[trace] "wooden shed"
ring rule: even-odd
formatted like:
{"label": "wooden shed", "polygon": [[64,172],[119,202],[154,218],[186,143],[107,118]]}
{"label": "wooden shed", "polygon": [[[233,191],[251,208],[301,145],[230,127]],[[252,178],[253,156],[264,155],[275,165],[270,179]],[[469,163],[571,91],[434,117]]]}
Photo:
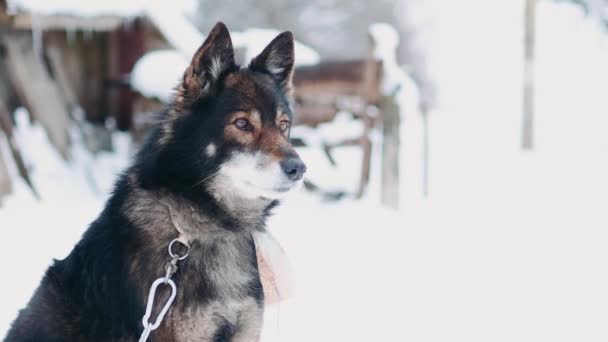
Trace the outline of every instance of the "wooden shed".
{"label": "wooden shed", "polygon": [[[30,119],[39,123],[44,127],[51,142],[66,160],[70,159],[70,128],[79,126],[86,145],[92,153],[111,148],[110,129],[130,130],[138,140],[152,123],[150,113],[160,110],[164,105],[155,98],[148,98],[132,89],[129,78],[135,64],[145,53],[155,49],[176,48],[185,56],[190,46],[181,46],[175,31],[186,32],[190,42],[202,41],[203,36],[193,25],[176,13],[165,13],[160,7],[127,13],[111,9],[92,15],[82,15],[77,12],[39,13],[35,11],[9,7],[6,0],[0,1],[0,128],[9,141],[12,157],[27,183],[31,184],[17,145],[12,136],[14,120],[11,115],[17,107],[25,107],[30,114]],[[344,146],[360,146],[362,153],[360,180],[354,195],[359,198],[365,193],[369,179],[372,148],[369,134],[373,128],[382,123],[382,115],[377,115],[383,99],[380,89],[382,78],[382,63],[373,57],[374,42],[370,39],[370,55],[358,60],[325,61],[312,65],[297,67],[294,76],[297,118],[295,124],[315,127],[333,120],[340,111],[352,113],[354,118],[362,121],[365,127],[361,135],[324,145],[323,150],[333,164],[332,150]],[[4,162],[9,156],[0,156],[0,195],[11,191]],[[313,184],[307,183],[309,190],[320,190]],[[174,23],[180,23],[182,31],[176,28]],[[171,18],[171,25],[166,25]]]}
{"label": "wooden shed", "polygon": [[[81,16],[76,13],[37,14],[19,9],[11,9],[6,0],[0,0],[0,139],[3,133],[8,139],[13,159],[20,170],[21,176],[27,179],[27,173],[16,142],[12,139],[14,120],[12,114],[17,107],[25,107],[30,115],[30,119],[42,125],[53,145],[66,160],[70,159],[70,128],[74,126],[82,128],[81,132],[88,148],[93,152],[110,149],[109,128],[131,129],[134,93],[128,86],[128,76],[135,62],[149,49],[167,46],[162,37],[150,22],[142,16],[122,16],[120,11],[93,16]],[[0,196],[10,191],[6,162],[10,156],[0,156]]]}

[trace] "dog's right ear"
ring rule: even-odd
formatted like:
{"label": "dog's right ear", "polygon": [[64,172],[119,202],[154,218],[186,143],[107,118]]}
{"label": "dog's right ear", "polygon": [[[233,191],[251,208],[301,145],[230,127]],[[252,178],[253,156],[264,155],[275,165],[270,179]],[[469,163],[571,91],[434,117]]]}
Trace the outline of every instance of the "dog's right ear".
{"label": "dog's right ear", "polygon": [[207,96],[212,93],[217,84],[218,80],[225,71],[235,65],[234,58],[234,52],[230,35],[228,29],[222,22],[218,22],[214,27],[202,45],[195,54],[183,77],[182,83],[178,90],[178,99],[194,101]]}
{"label": "dog's right ear", "polygon": [[294,70],[294,37],[291,32],[287,31],[280,34],[272,40],[264,50],[250,62],[250,69],[263,71],[271,75],[279,84],[284,91],[289,94],[291,93],[293,72]]}

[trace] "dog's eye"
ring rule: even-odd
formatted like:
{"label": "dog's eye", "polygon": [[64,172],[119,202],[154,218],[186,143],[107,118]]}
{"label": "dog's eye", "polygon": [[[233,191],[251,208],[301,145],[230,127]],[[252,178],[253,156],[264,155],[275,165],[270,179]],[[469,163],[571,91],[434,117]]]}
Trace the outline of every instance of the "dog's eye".
{"label": "dog's eye", "polygon": [[233,124],[235,125],[234,126],[241,130],[246,131],[251,131],[253,130],[253,126],[247,119],[243,118],[236,119]]}
{"label": "dog's eye", "polygon": [[285,120],[283,122],[282,120],[279,124],[280,131],[283,133],[287,132],[290,127],[290,122]]}

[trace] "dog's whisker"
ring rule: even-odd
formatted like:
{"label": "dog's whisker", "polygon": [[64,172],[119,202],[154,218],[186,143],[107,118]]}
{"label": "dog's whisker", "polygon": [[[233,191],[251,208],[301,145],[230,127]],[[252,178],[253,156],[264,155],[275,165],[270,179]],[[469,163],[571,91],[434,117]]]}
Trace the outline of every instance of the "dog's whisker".
{"label": "dog's whisker", "polygon": [[199,181],[192,186],[195,187],[196,187],[202,184],[206,181],[220,173],[217,171]]}

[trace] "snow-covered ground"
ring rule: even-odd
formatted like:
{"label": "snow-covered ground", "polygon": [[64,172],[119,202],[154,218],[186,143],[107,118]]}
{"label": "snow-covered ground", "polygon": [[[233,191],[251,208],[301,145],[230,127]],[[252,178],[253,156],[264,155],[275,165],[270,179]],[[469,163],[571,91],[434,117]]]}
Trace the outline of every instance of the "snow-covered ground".
{"label": "snow-covered ground", "polygon": [[[431,44],[433,74],[438,76],[442,105],[431,117],[430,199],[422,200],[415,188],[420,165],[417,161],[421,118],[407,113],[403,129],[405,181],[402,208],[397,212],[381,208],[377,203],[378,179],[377,162],[374,167],[369,197],[362,201],[322,202],[309,194],[297,194],[278,209],[269,226],[290,256],[297,279],[297,295],[268,312],[265,341],[607,341],[608,310],[608,210],[608,133],[605,93],[608,83],[608,34],[574,6],[540,1],[538,24],[536,146],[533,152],[520,151],[523,14],[523,1],[478,0],[448,1],[431,0],[434,28]],[[0,252],[0,266],[4,275],[0,301],[0,336],[19,309],[26,302],[52,257],[63,258],[101,207],[112,175],[122,168],[129,150],[128,142],[117,136],[118,156],[102,155],[92,161],[78,155],[72,167],[63,165],[51,150],[45,150],[43,132],[22,122],[18,138],[26,146],[28,161],[42,168],[33,175],[44,199],[37,203],[21,185],[0,211],[0,239],[6,242]],[[301,151],[313,175],[327,184],[344,183],[344,179],[356,179],[357,155],[347,150],[337,157],[343,161],[340,171],[315,172],[325,167],[312,151]],[[91,176],[94,180],[98,191],[90,190]]]}

